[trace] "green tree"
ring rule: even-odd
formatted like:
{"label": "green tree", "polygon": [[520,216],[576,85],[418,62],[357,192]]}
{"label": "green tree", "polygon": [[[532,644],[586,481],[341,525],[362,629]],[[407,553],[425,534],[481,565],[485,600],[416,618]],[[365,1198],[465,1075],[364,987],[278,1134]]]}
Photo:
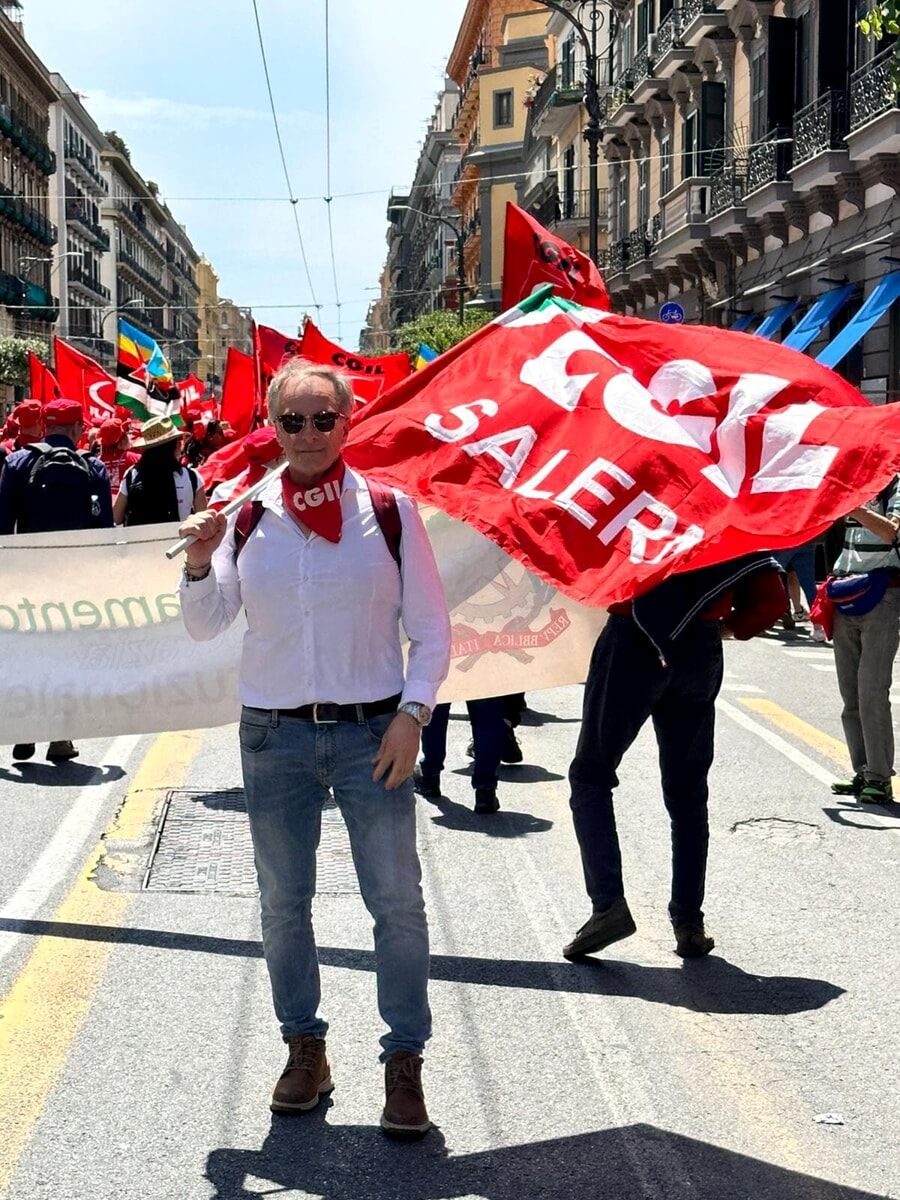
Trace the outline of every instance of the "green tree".
{"label": "green tree", "polygon": [[49,357],[49,348],[46,342],[38,338],[28,337],[2,336],[0,340],[0,383],[12,386],[26,386],[29,381],[28,351],[32,352],[45,364]]}
{"label": "green tree", "polygon": [[130,162],[131,160],[131,153],[129,148],[123,138],[115,130],[108,130],[104,135],[109,143]]}
{"label": "green tree", "polygon": [[492,313],[480,311],[465,311],[463,323],[459,321],[456,313],[449,310],[440,310],[420,316],[400,326],[391,333],[392,351],[405,351],[414,359],[420,343],[425,343],[439,353],[453,346],[492,319]]}
{"label": "green tree", "polygon": [[[900,35],[900,0],[880,0],[858,22],[859,28],[864,35],[878,41],[883,39]],[[894,46],[891,74],[895,89],[900,88],[900,40]]]}

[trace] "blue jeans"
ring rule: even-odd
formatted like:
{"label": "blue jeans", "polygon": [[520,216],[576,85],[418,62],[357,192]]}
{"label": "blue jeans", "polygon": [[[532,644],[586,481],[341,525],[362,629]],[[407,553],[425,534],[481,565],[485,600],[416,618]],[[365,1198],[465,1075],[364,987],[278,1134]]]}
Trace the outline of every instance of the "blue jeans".
{"label": "blue jeans", "polygon": [[773,555],[785,571],[794,570],[797,576],[800,587],[810,609],[816,596],[817,588],[815,575],[816,543],[812,541],[793,549],[775,552]]}
{"label": "blue jeans", "polygon": [[714,755],[714,703],[722,682],[723,660],[719,622],[694,620],[678,639],[679,649],[667,666],[663,666],[656,648],[630,617],[611,615],[595,646],[585,687],[582,730],[569,774],[573,820],[581,855],[587,891],[595,911],[603,911],[624,898],[621,857],[611,793],[618,784],[616,769],[648,717],[652,719],[658,745],[664,804],[671,820],[672,884],[669,914],[674,924],[702,921],[708,842],[707,777]]}
{"label": "blue jeans", "polygon": [[[508,733],[504,718],[507,697],[499,697],[467,701],[466,706],[472,725],[474,752],[472,787],[494,789],[497,784],[497,772]],[[420,765],[423,776],[436,779],[442,771],[445,761],[450,704],[436,705],[430,724],[422,730],[422,757]]]}
{"label": "blue jeans", "polygon": [[310,908],[316,885],[316,852],[320,836],[322,809],[330,788],[346,822],[362,898],[373,919],[379,1013],[390,1031],[381,1039],[382,1059],[399,1050],[420,1054],[432,1030],[428,1001],[429,943],[416,842],[415,801],[411,780],[392,791],[372,781],[373,759],[393,713],[354,722],[321,724],[279,716],[277,712],[244,707],[239,727],[244,784],[260,892],[263,943],[276,1012],[285,1039],[304,1033],[324,1038],[328,1025],[319,1011],[320,977]]}

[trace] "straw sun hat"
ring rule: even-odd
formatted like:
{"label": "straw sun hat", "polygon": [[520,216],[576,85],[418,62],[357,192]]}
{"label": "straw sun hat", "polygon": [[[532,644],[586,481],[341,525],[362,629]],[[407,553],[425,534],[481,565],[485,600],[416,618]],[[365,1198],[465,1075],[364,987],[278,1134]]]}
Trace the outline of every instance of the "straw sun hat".
{"label": "straw sun hat", "polygon": [[154,417],[141,424],[140,437],[134,440],[132,444],[133,449],[143,450],[169,442],[181,437],[183,433],[182,429],[174,425],[171,419],[167,417]]}

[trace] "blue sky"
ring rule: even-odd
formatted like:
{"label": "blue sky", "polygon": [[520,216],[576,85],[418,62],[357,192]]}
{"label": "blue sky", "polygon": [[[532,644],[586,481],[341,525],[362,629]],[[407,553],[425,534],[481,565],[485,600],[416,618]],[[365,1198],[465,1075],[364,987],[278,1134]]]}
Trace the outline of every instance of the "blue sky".
{"label": "blue sky", "polygon": [[465,7],[465,0],[330,0],[331,186],[338,310],[329,246],[326,196],[325,0],[257,0],[274,95],[312,282],[307,282],[270,114],[251,0],[24,0],[25,37],[51,71],[58,71],[77,92],[101,129],[116,129],[130,146],[133,163],[143,176],[156,181],[173,212],[220,275],[220,293],[252,308],[259,321],[292,334],[307,311],[330,337],[354,348],[385,257],[386,204],[392,186],[402,190],[411,182],[418,151]]}

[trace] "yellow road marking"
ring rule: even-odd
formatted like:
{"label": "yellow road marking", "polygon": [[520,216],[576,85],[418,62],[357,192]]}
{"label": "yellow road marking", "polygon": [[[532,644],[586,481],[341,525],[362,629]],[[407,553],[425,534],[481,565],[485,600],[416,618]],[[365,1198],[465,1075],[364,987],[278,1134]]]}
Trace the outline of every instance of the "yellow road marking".
{"label": "yellow road marking", "polygon": [[845,770],[852,770],[845,743],[833,737],[813,726],[769,700],[760,698],[738,697],[738,703],[764,717],[771,723],[804,743]]}
{"label": "yellow road marking", "polygon": [[[66,1063],[75,1038],[90,1007],[103,970],[114,949],[111,941],[43,936],[0,1006],[0,1127],[5,1135],[0,1142],[0,1196],[6,1196],[12,1176],[49,1096]],[[137,772],[122,809],[110,832],[115,837],[146,837],[146,827],[161,791],[180,785],[199,748],[202,734],[196,733],[162,734],[153,744]],[[120,927],[135,899],[133,894],[100,891],[91,878],[104,853],[103,843],[93,851],[83,872],[52,918],[56,923]]]}

